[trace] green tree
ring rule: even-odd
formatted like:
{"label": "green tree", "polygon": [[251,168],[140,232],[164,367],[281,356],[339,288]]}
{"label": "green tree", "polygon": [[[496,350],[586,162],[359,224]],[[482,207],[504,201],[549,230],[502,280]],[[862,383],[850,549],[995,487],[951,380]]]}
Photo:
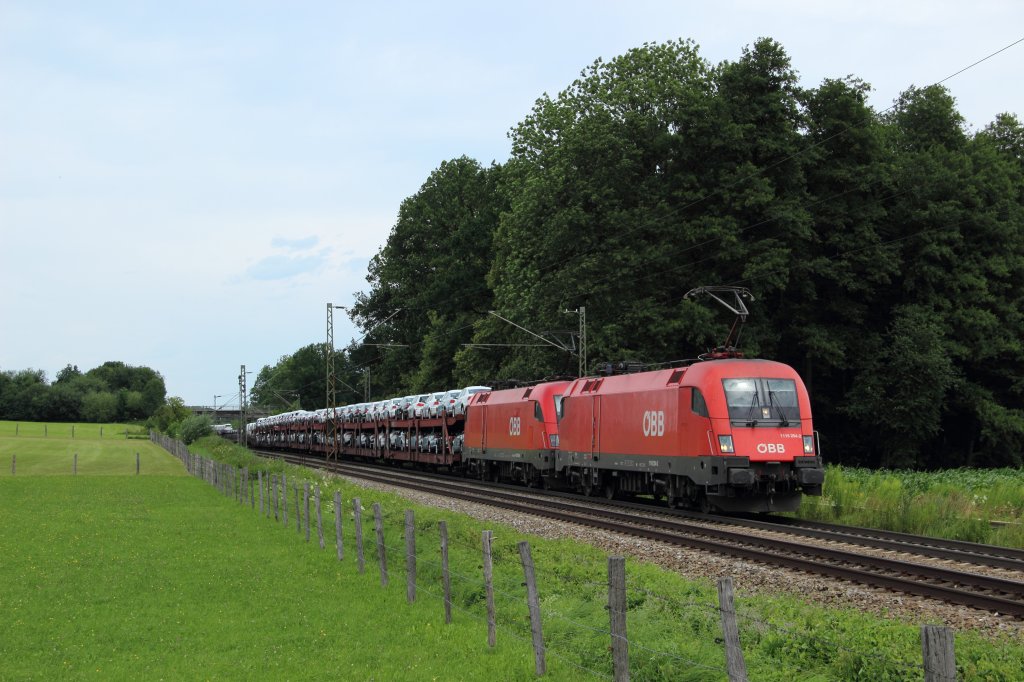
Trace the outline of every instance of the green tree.
{"label": "green tree", "polygon": [[306,410],[314,410],[325,406],[326,396],[326,343],[306,345],[290,355],[282,356],[274,366],[264,366],[258,374],[251,391],[253,404],[278,409],[292,409],[294,405]]}
{"label": "green tree", "polygon": [[82,399],[80,414],[82,419],[87,422],[100,423],[106,423],[115,421],[118,411],[118,400],[116,394],[105,392],[91,392],[84,395]]}
{"label": "green tree", "polygon": [[865,361],[866,365],[858,374],[849,396],[845,412],[858,420],[862,428],[870,429],[882,454],[880,461],[881,466],[891,468],[921,467],[928,464],[922,450],[941,430],[945,394],[954,383],[955,369],[944,348],[943,327],[928,308],[917,306],[903,306],[894,311],[894,320],[876,353]]}
{"label": "green tree", "polygon": [[[920,447],[930,455],[920,461],[921,466],[946,467],[977,463],[1013,463],[1012,444],[1024,444],[1024,416],[1020,409],[1024,376],[1021,351],[1024,262],[1024,216],[1021,198],[1022,171],[1009,144],[1002,151],[991,133],[968,138],[952,97],[943,87],[912,88],[900,96],[892,112],[885,117],[887,139],[894,155],[893,177],[900,194],[888,205],[885,233],[900,261],[899,275],[881,290],[880,307],[897,312],[908,307],[927,311],[938,332],[942,350],[955,368],[953,383],[931,381],[921,386],[931,404],[938,406],[945,428]],[[911,433],[927,433],[933,420],[931,411],[916,411],[906,426]],[[928,359],[935,353],[931,346],[905,351]]]}
{"label": "green tree", "polygon": [[160,406],[147,421],[147,427],[155,429],[167,434],[171,434],[174,426],[184,421],[187,417],[191,416],[190,410],[186,407],[182,398],[176,396],[172,396],[167,399],[164,405]]}
{"label": "green tree", "polygon": [[55,383],[59,383],[68,382],[74,379],[74,378],[82,376],[82,374],[77,365],[73,365],[69,363],[61,370],[57,374]]}
{"label": "green tree", "polygon": [[[625,354],[646,359],[676,357],[682,339],[693,333],[680,327],[675,312],[687,284],[672,276],[652,278],[647,275],[673,266],[669,247],[690,242],[692,228],[680,214],[682,206],[700,194],[698,151],[693,145],[709,131],[709,97],[713,86],[710,70],[692,42],[672,41],[664,44],[646,44],[606,63],[598,60],[556,98],[541,97],[528,117],[512,131],[512,155],[505,169],[506,181],[502,187],[509,209],[502,214],[495,240],[495,259],[488,278],[495,292],[495,306],[502,315],[531,330],[550,333],[575,328],[575,320],[563,311],[585,305],[591,330],[589,341],[591,358],[614,359]],[[459,368],[498,377],[537,378],[546,374],[575,371],[575,358],[547,346],[504,350],[472,349],[459,354]],[[482,343],[536,343],[512,326],[493,318],[484,318],[476,325],[474,342]]]}
{"label": "green tree", "polygon": [[178,437],[187,445],[192,443],[198,439],[212,434],[212,423],[211,418],[207,415],[190,415],[180,422],[180,425],[177,430]]}
{"label": "green tree", "polygon": [[45,373],[41,370],[27,369],[18,371],[7,371],[0,373],[0,415],[5,419],[30,421],[41,420],[46,409],[46,398],[48,390]]}
{"label": "green tree", "polygon": [[[387,394],[403,391],[442,388],[453,383],[453,364],[447,360],[472,336],[471,321],[491,305],[492,295],[485,278],[492,261],[491,239],[503,205],[498,190],[503,170],[497,166],[485,169],[472,159],[462,157],[441,163],[415,194],[403,201],[389,239],[371,261],[368,275],[369,291],[357,293],[351,316],[366,335],[347,349],[352,363],[370,369],[374,387]],[[441,359],[434,364],[423,364],[426,346]]]}

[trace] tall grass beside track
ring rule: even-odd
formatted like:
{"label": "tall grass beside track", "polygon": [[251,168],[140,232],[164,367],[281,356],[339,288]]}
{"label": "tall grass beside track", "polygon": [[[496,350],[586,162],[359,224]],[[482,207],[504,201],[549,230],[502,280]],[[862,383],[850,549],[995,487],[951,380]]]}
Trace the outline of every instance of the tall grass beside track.
{"label": "tall grass beside track", "polygon": [[806,497],[798,515],[803,518],[1012,547],[1024,548],[1024,469],[959,469],[934,472],[922,472],[902,470],[874,470],[837,466],[828,466],[822,497]]}
{"label": "tall grass beside track", "polygon": [[[215,437],[192,449],[241,466],[287,471],[290,483],[305,475],[321,488],[327,549],[320,551],[314,525],[310,544],[295,529],[293,492],[289,484],[289,524],[278,523],[225,496],[197,478],[182,476],[178,460],[162,455],[179,468],[178,475],[64,476],[0,476],[0,679],[188,679],[535,680],[523,580],[515,543],[525,538],[512,528],[490,524],[357,487],[332,477],[257,458]],[[809,606],[793,596],[744,597],[742,575],[737,575],[739,626],[751,680],[921,680],[918,625],[885,620],[850,610]],[[628,622],[632,680],[726,680],[713,580],[690,582],[671,572],[627,560]],[[588,544],[529,538],[538,575],[550,680],[600,679],[610,674],[605,555]],[[1024,641],[994,641],[963,631],[956,640],[960,679],[1017,680],[1024,665]],[[380,587],[370,511],[365,512],[366,574],[356,571],[351,500],[358,495],[367,511],[378,501],[384,510],[391,585]],[[493,529],[498,649],[487,649],[479,533]],[[419,592],[415,604],[406,604],[402,527],[407,507],[416,511]],[[437,524],[443,518],[449,526],[454,624],[443,623]],[[339,489],[344,499],[346,559],[338,563],[333,545],[333,491]]]}

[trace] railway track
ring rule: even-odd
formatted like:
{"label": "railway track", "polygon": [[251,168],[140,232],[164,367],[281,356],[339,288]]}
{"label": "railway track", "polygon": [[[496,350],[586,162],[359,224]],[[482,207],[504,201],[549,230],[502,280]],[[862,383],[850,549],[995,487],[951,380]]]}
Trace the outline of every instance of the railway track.
{"label": "railway track", "polygon": [[[1014,550],[823,524],[795,523],[678,513],[633,503],[613,503],[586,498],[545,495],[527,489],[485,485],[480,482],[363,464],[337,463],[282,453],[260,453],[295,463],[380,483],[463,500],[567,522],[810,573],[1024,619],[1024,553]],[[806,539],[862,546],[1011,571],[1012,578],[982,575],[965,568],[933,565],[872,555],[851,549],[808,543]],[[770,538],[748,532],[754,528],[775,533]],[[780,533],[796,537],[780,537]]]}

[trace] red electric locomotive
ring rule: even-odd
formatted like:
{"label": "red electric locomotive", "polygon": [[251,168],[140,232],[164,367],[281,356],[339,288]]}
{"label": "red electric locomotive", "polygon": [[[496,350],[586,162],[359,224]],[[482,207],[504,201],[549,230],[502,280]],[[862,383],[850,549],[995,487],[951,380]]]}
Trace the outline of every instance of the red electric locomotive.
{"label": "red electric locomotive", "polygon": [[463,466],[468,474],[495,481],[503,479],[521,482],[529,486],[537,485],[549,478],[554,465],[559,436],[556,412],[556,400],[570,384],[567,380],[537,384],[530,387],[481,392],[473,395],[467,407],[464,433]]}
{"label": "red electric locomotive", "polygon": [[802,380],[790,366],[770,361],[733,358],[708,360],[680,368],[575,380],[560,402],[559,434],[560,444],[553,473],[563,482],[588,494],[652,494],[666,497],[670,504],[733,512],[793,511],[799,506],[801,494],[820,494],[824,477],[811,420],[810,404]]}

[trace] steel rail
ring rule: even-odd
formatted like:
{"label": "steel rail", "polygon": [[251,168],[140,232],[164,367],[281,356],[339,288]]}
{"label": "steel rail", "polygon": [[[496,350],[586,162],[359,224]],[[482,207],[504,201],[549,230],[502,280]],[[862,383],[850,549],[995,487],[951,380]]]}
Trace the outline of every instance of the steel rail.
{"label": "steel rail", "polygon": [[[1024,619],[1024,583],[943,568],[918,564],[778,539],[762,538],[728,530],[689,525],[682,521],[666,519],[637,519],[634,515],[613,510],[581,509],[575,505],[548,498],[522,501],[521,496],[499,490],[472,491],[451,481],[433,480],[428,484],[414,479],[397,481],[393,471],[387,474],[368,472],[366,468],[343,464],[332,465],[315,458],[312,463],[319,467],[364,479],[434,494],[444,494],[455,498],[668,543],[845,580],[1013,616]],[[286,459],[309,464],[310,459],[289,455]],[[960,586],[982,591],[971,591]]]}

